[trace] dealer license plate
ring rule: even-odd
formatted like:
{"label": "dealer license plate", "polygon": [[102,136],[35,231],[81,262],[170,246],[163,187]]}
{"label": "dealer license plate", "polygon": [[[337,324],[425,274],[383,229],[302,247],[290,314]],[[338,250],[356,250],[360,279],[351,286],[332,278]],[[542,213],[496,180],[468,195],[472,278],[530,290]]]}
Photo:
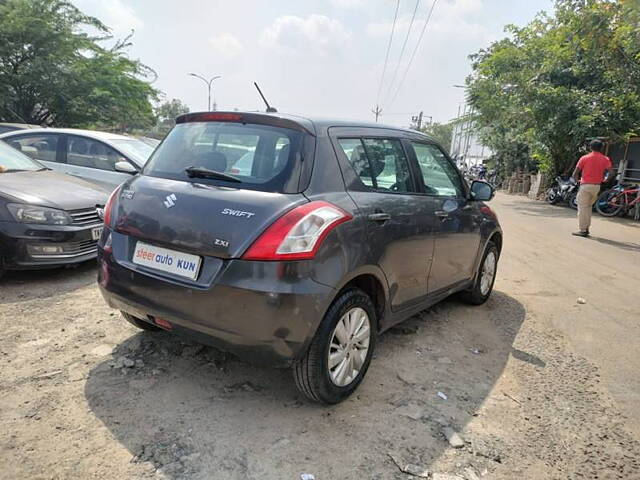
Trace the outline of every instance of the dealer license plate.
{"label": "dealer license plate", "polygon": [[132,259],[133,263],[147,267],[194,280],[197,278],[201,264],[202,259],[198,256],[168,249],[151,245],[141,242],[137,242]]}
{"label": "dealer license plate", "polygon": [[101,236],[103,231],[103,227],[95,227],[97,228],[93,228],[91,231],[92,240],[96,241],[100,239]]}

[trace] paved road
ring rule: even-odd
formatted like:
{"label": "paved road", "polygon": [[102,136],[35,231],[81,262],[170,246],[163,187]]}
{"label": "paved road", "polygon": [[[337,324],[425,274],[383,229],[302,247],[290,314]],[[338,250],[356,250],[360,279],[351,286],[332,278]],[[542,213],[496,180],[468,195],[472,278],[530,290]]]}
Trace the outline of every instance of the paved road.
{"label": "paved road", "polygon": [[[576,212],[567,208],[532,201],[524,197],[499,194],[491,204],[497,212],[505,231],[505,253],[497,289],[509,283],[516,297],[521,297],[529,309],[539,316],[547,316],[554,326],[567,336],[573,348],[600,368],[605,385],[624,414],[628,415],[633,432],[640,437],[640,223],[625,219],[610,219],[595,215],[591,229],[592,237],[587,239],[572,236],[571,232],[577,230]],[[576,304],[580,296],[588,302],[583,305]]]}

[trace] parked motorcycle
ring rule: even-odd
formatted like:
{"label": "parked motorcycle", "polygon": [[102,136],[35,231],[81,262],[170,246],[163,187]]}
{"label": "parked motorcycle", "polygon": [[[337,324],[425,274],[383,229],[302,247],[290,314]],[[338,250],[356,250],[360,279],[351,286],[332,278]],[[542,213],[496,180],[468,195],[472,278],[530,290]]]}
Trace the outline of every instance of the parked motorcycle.
{"label": "parked motorcycle", "polygon": [[555,184],[547,190],[546,197],[547,202],[551,204],[556,204],[562,202],[566,202],[572,209],[577,209],[577,196],[579,185],[571,176],[567,179],[560,176],[555,178]]}

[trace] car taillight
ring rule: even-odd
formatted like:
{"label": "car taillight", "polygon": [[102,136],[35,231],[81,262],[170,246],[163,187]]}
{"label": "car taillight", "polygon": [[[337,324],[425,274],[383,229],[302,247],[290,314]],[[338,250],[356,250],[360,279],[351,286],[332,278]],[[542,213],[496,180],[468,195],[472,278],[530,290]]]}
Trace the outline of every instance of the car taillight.
{"label": "car taillight", "polygon": [[251,246],[244,255],[242,259],[267,261],[284,260],[300,260],[313,258],[330,231],[340,224],[352,219],[352,216],[332,204],[322,201],[314,201],[295,208],[285,214],[273,223]]}
{"label": "car taillight", "polygon": [[105,226],[109,227],[111,226],[111,222],[112,210],[116,199],[120,190],[120,186],[111,193],[105,205],[104,210],[104,222]]}
{"label": "car taillight", "polygon": [[242,122],[243,116],[237,113],[215,112],[200,112],[196,113],[189,113],[181,115],[176,119],[176,123],[205,122],[211,121],[226,122]]}

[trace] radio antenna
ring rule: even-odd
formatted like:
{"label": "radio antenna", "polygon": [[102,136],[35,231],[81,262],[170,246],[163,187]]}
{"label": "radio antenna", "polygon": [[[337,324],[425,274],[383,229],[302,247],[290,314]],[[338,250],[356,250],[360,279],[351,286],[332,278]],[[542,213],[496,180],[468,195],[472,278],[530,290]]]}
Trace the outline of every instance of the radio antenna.
{"label": "radio antenna", "polygon": [[258,91],[267,108],[266,111],[268,113],[277,113],[277,109],[273,107],[271,107],[266,99],[257,83],[258,82],[254,82],[254,85]]}

